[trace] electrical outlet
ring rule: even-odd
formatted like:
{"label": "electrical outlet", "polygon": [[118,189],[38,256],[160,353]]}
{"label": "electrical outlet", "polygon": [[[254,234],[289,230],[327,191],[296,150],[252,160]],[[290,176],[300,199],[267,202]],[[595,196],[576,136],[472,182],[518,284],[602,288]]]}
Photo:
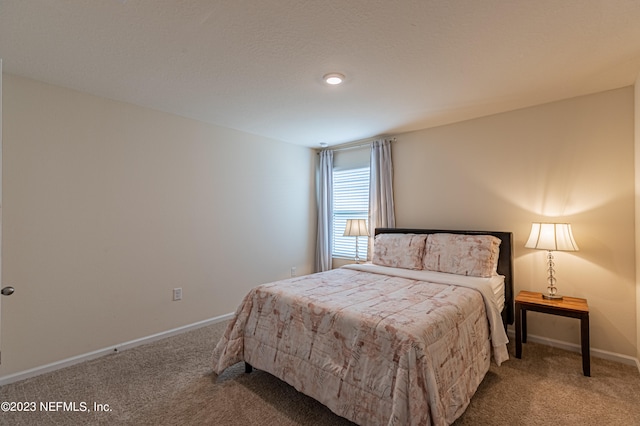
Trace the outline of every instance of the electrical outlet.
{"label": "electrical outlet", "polygon": [[173,291],[173,301],[177,301],[182,300],[182,288],[174,288]]}
{"label": "electrical outlet", "polygon": [[295,267],[291,267],[291,277],[295,277],[296,275],[296,267],[294,266]]}

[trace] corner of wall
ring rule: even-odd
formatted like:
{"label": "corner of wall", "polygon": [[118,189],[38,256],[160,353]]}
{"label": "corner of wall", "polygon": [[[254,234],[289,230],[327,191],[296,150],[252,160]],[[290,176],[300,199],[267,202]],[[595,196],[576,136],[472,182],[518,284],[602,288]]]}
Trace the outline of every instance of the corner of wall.
{"label": "corner of wall", "polygon": [[636,254],[636,328],[637,332],[636,339],[636,356],[638,360],[638,367],[640,371],[640,267],[639,269],[640,261],[640,74],[637,75],[634,87],[634,117],[635,137],[634,141],[635,155],[635,210],[635,216]]}

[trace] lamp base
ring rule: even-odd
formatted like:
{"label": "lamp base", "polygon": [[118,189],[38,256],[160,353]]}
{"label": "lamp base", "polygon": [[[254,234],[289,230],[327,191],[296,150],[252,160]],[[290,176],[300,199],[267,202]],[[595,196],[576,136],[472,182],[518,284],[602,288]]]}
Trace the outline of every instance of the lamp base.
{"label": "lamp base", "polygon": [[563,296],[561,295],[556,295],[542,294],[543,299],[550,300],[563,300]]}

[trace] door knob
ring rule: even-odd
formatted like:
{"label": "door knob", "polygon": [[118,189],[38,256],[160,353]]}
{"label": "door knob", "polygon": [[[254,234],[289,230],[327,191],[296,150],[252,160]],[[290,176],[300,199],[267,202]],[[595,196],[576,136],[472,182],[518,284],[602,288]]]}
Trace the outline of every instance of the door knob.
{"label": "door knob", "polygon": [[9,286],[7,287],[5,287],[0,290],[0,293],[5,296],[9,296],[13,294],[15,290],[13,287]]}

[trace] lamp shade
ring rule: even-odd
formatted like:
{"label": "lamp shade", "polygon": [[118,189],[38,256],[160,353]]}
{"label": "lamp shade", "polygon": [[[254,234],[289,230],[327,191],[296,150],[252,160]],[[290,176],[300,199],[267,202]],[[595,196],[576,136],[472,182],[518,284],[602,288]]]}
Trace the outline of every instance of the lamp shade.
{"label": "lamp shade", "polygon": [[369,236],[369,234],[366,223],[366,219],[347,219],[345,230],[343,236]]}
{"label": "lamp shade", "polygon": [[553,251],[577,251],[579,250],[572,233],[571,225],[567,223],[532,223],[531,232],[525,247],[529,248]]}

